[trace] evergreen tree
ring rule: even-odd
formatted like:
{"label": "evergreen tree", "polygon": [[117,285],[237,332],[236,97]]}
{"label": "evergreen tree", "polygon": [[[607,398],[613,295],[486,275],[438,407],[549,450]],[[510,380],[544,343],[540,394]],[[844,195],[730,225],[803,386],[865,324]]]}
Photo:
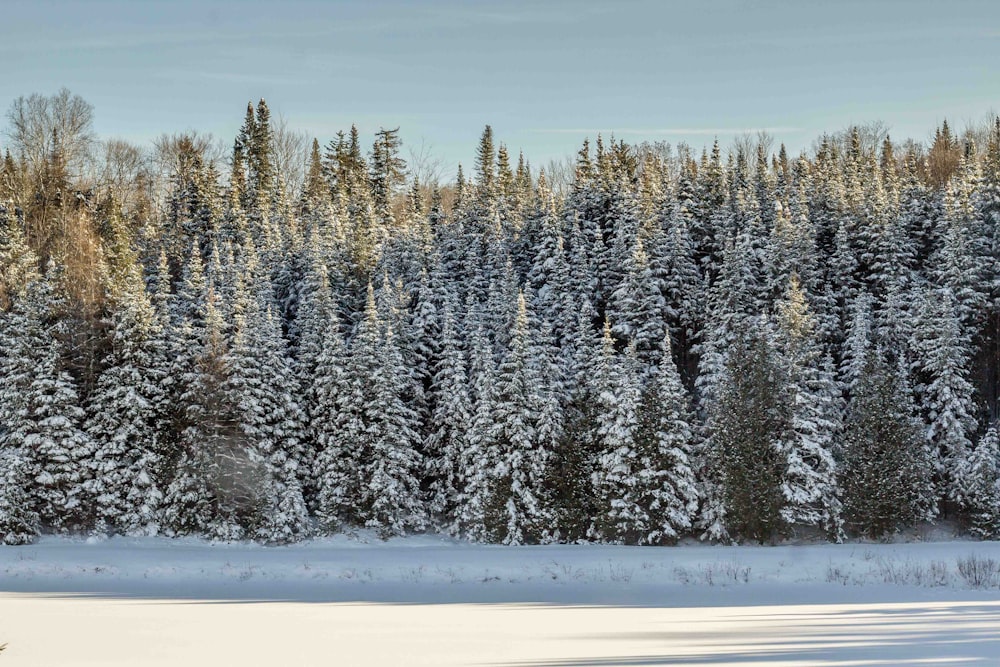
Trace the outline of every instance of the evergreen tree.
{"label": "evergreen tree", "polygon": [[[4,354],[0,374],[5,380],[0,390],[0,423],[4,424],[0,452],[6,453],[14,466],[23,465],[23,474],[31,483],[30,501],[26,516],[36,515],[42,526],[58,531],[78,530],[88,527],[91,522],[91,509],[85,486],[88,478],[86,462],[92,451],[92,444],[81,427],[84,415],[74,380],[63,367],[61,349],[50,315],[56,306],[56,298],[49,278],[31,282],[20,306],[10,313],[3,313]],[[14,478],[22,473],[11,471]]]}
{"label": "evergreen tree", "polygon": [[338,520],[374,528],[383,538],[424,527],[425,519],[417,476],[421,464],[415,412],[403,400],[407,375],[391,329],[385,326],[375,306],[374,292],[369,285],[365,315],[350,345],[345,364],[346,372],[336,400],[336,429],[329,436],[321,435],[322,451],[318,462],[319,512],[329,525],[335,525]]}
{"label": "evergreen tree", "polygon": [[594,517],[592,536],[599,540],[615,542],[632,542],[651,529],[651,520],[645,508],[639,505],[639,494],[636,489],[638,468],[635,434],[641,395],[641,382],[634,348],[630,348],[626,356],[616,354],[610,324],[606,320],[604,329],[601,355],[594,371],[597,391],[596,438],[598,451],[592,476],[599,512]]}
{"label": "evergreen tree", "polygon": [[718,390],[718,397],[709,414],[709,473],[712,483],[711,490],[719,497],[709,498],[708,537],[717,538],[748,539],[760,542],[772,541],[787,531],[785,512],[787,505],[784,487],[788,465],[784,450],[791,420],[786,378],[774,350],[762,333],[748,333],[730,354]]}
{"label": "evergreen tree", "polygon": [[637,537],[638,544],[672,543],[692,528],[698,506],[699,494],[692,458],[695,441],[696,422],[690,408],[688,397],[673,359],[669,333],[661,343],[661,356],[657,368],[644,387],[638,411],[634,437],[637,457],[637,472],[636,493],[639,505],[650,519],[649,523]]}
{"label": "evergreen tree", "polygon": [[22,453],[14,449],[0,446],[0,544],[12,546],[31,543],[39,533],[39,516],[32,506],[31,498],[28,492],[30,481],[26,473],[26,466]]}
{"label": "evergreen tree", "polygon": [[128,535],[157,534],[160,528],[160,507],[166,482],[163,478],[164,463],[162,413],[166,399],[165,384],[165,340],[161,327],[138,270],[134,269],[125,290],[120,295],[114,317],[113,348],[89,405],[86,429],[96,448],[90,463],[93,472],[88,484],[90,494],[95,498],[98,527]]}
{"label": "evergreen tree", "polygon": [[173,478],[166,490],[164,501],[164,522],[168,533],[176,535],[199,534],[220,540],[244,539],[255,522],[258,503],[259,460],[251,458],[239,429],[239,416],[226,389],[229,373],[226,356],[227,346],[216,296],[210,289],[203,300],[181,323],[195,344],[193,363],[185,368],[185,375],[181,378],[179,452]]}
{"label": "evergreen tree", "polygon": [[302,487],[306,462],[301,444],[304,415],[296,398],[298,385],[284,353],[284,345],[273,310],[263,297],[246,298],[246,311],[237,315],[232,348],[226,358],[228,374],[225,390],[238,415],[238,427],[244,441],[243,450],[248,461],[253,463],[258,479],[259,504],[252,525],[254,536],[269,542],[288,542],[299,538],[306,531],[307,516]]}
{"label": "evergreen tree", "polygon": [[960,479],[963,485],[962,495],[970,532],[983,539],[996,539],[1000,532],[1000,437],[994,424],[984,434],[962,467]]}
{"label": "evergreen tree", "polygon": [[498,370],[496,386],[492,399],[493,424],[488,437],[497,449],[496,476],[491,486],[490,497],[485,518],[489,539],[511,545],[544,539],[549,520],[549,509],[544,487],[546,470],[551,452],[540,436],[538,424],[542,382],[538,361],[532,354],[529,338],[529,316],[523,292],[517,299],[518,308],[509,348]]}
{"label": "evergreen tree", "polygon": [[833,538],[840,538],[841,526],[834,457],[836,439],[839,434],[842,408],[839,388],[835,382],[831,359],[824,356],[816,336],[816,321],[809,309],[797,277],[793,274],[784,300],[778,304],[776,335],[778,351],[785,369],[790,415],[789,429],[782,448],[786,464],[782,488],[785,504],[781,515],[787,524],[813,526],[826,530]]}
{"label": "evergreen tree", "polygon": [[917,362],[918,371],[924,381],[920,393],[927,421],[927,438],[931,445],[940,496],[958,504],[962,503],[962,468],[972,447],[971,437],[977,426],[975,416],[974,389],[967,378],[968,354],[960,333],[960,324],[955,301],[948,292],[927,292],[921,306],[916,345],[919,354]]}
{"label": "evergreen tree", "polygon": [[899,369],[886,362],[880,350],[870,347],[848,404],[844,429],[844,449],[840,475],[845,525],[852,531],[872,537],[880,537],[932,516],[931,468],[928,453],[918,423],[913,416],[913,406]]}
{"label": "evergreen tree", "polygon": [[425,443],[430,484],[429,510],[453,534],[459,533],[458,505],[465,491],[465,482],[461,465],[472,417],[466,356],[457,328],[457,323],[450,304],[446,304],[442,319],[441,352],[431,385],[434,409],[430,418],[430,432]]}

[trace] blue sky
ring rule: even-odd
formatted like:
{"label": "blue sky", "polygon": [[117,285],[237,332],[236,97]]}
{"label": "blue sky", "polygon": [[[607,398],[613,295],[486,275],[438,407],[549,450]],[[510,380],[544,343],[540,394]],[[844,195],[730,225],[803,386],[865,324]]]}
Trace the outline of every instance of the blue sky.
{"label": "blue sky", "polygon": [[522,148],[535,165],[574,152],[585,136],[612,132],[629,141],[651,139],[702,146],[717,136],[724,145],[741,131],[765,128],[795,151],[809,147],[817,134],[872,120],[886,121],[894,137],[926,138],[944,117],[958,127],[1000,109],[1000,1],[790,1],[514,0],[489,2],[442,0],[369,2],[298,0],[277,3],[196,0],[55,2],[50,0],[5,0],[0,13],[0,109],[6,110],[16,96],[67,87],[95,105],[97,133],[145,142],[161,133],[198,128],[230,141],[241,123],[246,101],[262,97],[294,127],[326,141],[355,122],[365,138],[381,126],[399,127],[408,146],[424,142],[449,163],[470,162],[483,125],[489,122],[514,154]]}

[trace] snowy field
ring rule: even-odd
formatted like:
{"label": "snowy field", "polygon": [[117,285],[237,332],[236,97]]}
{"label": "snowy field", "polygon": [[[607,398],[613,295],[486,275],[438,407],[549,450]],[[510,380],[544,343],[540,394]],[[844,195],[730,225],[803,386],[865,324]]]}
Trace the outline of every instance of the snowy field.
{"label": "snowy field", "polygon": [[602,665],[1000,665],[1000,543],[962,542],[734,547],[641,548],[598,546],[492,547],[421,536],[383,542],[344,537],[278,548],[158,539],[90,541],[46,538],[29,547],[0,548],[0,644],[7,642],[0,665]]}

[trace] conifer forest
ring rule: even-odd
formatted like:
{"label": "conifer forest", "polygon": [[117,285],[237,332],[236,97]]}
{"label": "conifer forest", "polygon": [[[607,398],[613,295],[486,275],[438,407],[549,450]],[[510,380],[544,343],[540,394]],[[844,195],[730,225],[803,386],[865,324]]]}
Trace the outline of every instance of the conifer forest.
{"label": "conifer forest", "polygon": [[562,169],[537,167],[485,127],[471,161],[437,182],[422,182],[397,129],[381,129],[369,148],[352,128],[289,158],[265,100],[247,106],[243,127],[223,152],[198,132],[165,136],[150,149],[93,136],[90,104],[65,91],[19,98],[8,113],[0,181],[0,542],[17,545],[51,533],[188,536],[279,544],[366,528],[383,537],[435,531],[478,542],[516,544],[596,542],[663,546],[688,538],[725,543],[885,537],[920,523],[949,521],[976,538],[1000,535],[1000,118],[959,133],[943,123],[928,141],[889,136],[878,124],[833,129],[796,156],[760,135],[727,147],[629,143],[594,135]]}

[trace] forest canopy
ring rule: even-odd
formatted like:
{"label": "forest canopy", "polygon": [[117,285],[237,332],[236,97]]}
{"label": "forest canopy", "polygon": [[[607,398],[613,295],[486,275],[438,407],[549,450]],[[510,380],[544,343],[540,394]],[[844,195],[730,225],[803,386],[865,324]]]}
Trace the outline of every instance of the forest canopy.
{"label": "forest canopy", "polygon": [[405,155],[399,128],[379,130],[367,149],[353,126],[321,146],[274,120],[265,100],[250,104],[230,148],[199,132],[161,136],[150,148],[94,135],[92,105],[66,90],[16,99],[8,113],[0,185],[0,540],[14,545],[51,532],[200,536],[279,543],[364,527],[386,536],[429,530],[503,544],[591,541],[666,545],[690,536],[717,541],[769,541],[798,536],[885,536],[924,521],[949,520],[976,537],[1000,536],[1000,117],[957,134],[945,121],[928,141],[894,139],[879,122],[832,132],[795,157],[763,135],[738,140],[731,149],[639,144],[598,136],[584,142],[568,170],[534,169],[525,155],[514,156],[486,125],[470,167],[449,184],[424,149]]}

